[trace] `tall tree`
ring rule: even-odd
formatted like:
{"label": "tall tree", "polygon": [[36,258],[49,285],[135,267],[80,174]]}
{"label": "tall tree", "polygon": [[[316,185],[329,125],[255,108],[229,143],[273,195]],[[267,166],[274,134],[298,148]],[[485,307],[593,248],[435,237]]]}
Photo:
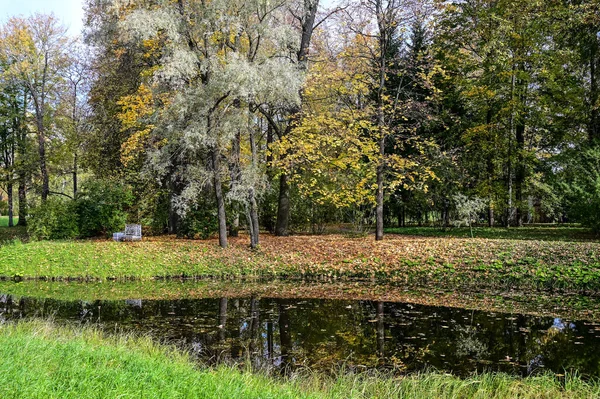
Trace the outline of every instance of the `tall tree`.
{"label": "tall tree", "polygon": [[35,14],[27,18],[12,18],[4,25],[0,34],[0,53],[7,63],[6,73],[21,82],[27,89],[33,105],[38,146],[39,167],[41,178],[41,198],[45,201],[50,193],[49,178],[46,149],[48,137],[47,130],[47,116],[52,103],[57,99],[62,80],[61,73],[67,66],[70,41],[66,34],[66,30],[53,15]]}
{"label": "tall tree", "polygon": [[[401,186],[408,188],[418,184],[432,175],[431,169],[419,161],[419,157],[403,151],[389,151],[402,147],[411,146],[419,152],[428,144],[415,134],[424,115],[416,117],[419,102],[413,97],[409,96],[407,88],[416,86],[416,77],[403,72],[404,65],[402,58],[406,43],[402,32],[409,29],[415,17],[413,2],[408,0],[364,0],[349,15],[350,21],[346,24],[363,43],[364,52],[361,56],[369,61],[371,67],[367,75],[370,92],[370,105],[372,120],[376,128],[371,137],[376,143],[378,148],[378,155],[376,163],[376,208],[375,212],[376,224],[375,240],[382,240],[384,231],[384,204],[386,189]],[[431,78],[423,71],[419,71],[418,78],[424,83]]]}
{"label": "tall tree", "polygon": [[[282,15],[285,2],[273,5],[261,0],[239,3],[228,0],[207,3],[199,1],[174,3],[169,1],[161,2],[161,8],[139,8],[130,12],[123,27],[137,39],[152,41],[161,40],[161,54],[157,67],[153,72],[155,82],[151,88],[155,104],[155,111],[151,117],[154,122],[151,131],[155,145],[149,159],[153,169],[160,174],[166,172],[175,162],[186,185],[178,199],[183,212],[194,202],[208,183],[212,186],[217,207],[219,242],[222,247],[227,247],[226,195],[224,182],[227,176],[223,159],[241,131],[249,133],[248,144],[253,149],[254,131],[248,126],[254,121],[249,113],[258,112],[276,96],[288,105],[297,103],[301,77],[294,65],[289,60],[290,53],[297,51],[288,39],[292,33],[291,26],[274,23]],[[256,245],[258,229],[256,223],[254,186],[251,182],[244,197],[249,205],[252,245]],[[256,155],[251,155],[250,170],[256,171]],[[253,181],[251,172],[247,181]]]}
{"label": "tall tree", "polygon": [[[297,0],[292,3],[289,9],[291,14],[295,20],[299,35],[299,45],[293,59],[299,72],[304,72],[307,70],[309,50],[314,30],[323,20],[316,24],[316,18],[319,6],[319,0]],[[290,188],[287,173],[280,173],[277,219],[275,230],[275,235],[280,236],[284,236],[288,235],[290,212]],[[283,118],[287,119],[287,127],[276,129],[279,133],[279,139],[283,139],[298,122],[300,117],[302,108],[300,104],[285,108]],[[303,92],[299,91],[300,99]]]}

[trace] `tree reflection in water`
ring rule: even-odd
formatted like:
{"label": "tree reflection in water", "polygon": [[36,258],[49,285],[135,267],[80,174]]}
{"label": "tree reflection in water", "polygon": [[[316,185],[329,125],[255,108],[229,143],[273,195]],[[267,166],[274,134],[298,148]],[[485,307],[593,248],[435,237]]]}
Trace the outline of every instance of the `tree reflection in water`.
{"label": "tree reflection in water", "polygon": [[580,321],[569,321],[558,318],[539,317],[397,303],[308,299],[230,298],[159,301],[134,299],[125,301],[61,301],[0,295],[0,312],[2,319],[12,320],[27,317],[51,317],[58,321],[70,321],[99,324],[114,332],[115,328],[142,333],[150,333],[160,338],[183,344],[205,362],[250,362],[255,367],[290,369],[301,366],[331,370],[332,366],[343,364],[350,368],[396,368],[401,371],[421,370],[428,368],[463,374],[479,371],[504,371],[525,376],[546,369],[562,374],[566,370],[576,370],[579,374],[600,377],[600,324]]}

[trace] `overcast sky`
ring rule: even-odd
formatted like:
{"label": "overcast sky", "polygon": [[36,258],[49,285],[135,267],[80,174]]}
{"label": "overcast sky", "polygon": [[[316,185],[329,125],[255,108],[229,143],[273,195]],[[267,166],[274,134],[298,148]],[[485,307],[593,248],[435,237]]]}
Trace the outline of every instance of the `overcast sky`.
{"label": "overcast sky", "polygon": [[0,0],[0,21],[4,22],[10,17],[19,15],[26,16],[30,15],[36,12],[47,13],[53,13],[62,21],[65,26],[69,27],[69,33],[73,35],[79,34],[83,25],[83,11],[82,6],[83,0]]}

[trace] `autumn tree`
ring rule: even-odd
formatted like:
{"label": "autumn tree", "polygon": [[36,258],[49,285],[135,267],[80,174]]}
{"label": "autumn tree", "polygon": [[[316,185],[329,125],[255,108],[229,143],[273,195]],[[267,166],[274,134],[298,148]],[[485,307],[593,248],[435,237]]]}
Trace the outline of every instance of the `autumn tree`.
{"label": "autumn tree", "polygon": [[[185,212],[208,183],[212,186],[217,207],[219,242],[222,247],[227,247],[226,195],[224,181],[227,177],[223,157],[240,132],[253,132],[248,127],[253,121],[250,112],[262,112],[263,106],[277,94],[278,100],[292,104],[297,103],[301,78],[295,66],[288,61],[290,54],[296,51],[289,25],[276,25],[276,17],[281,17],[283,2],[273,7],[260,0],[240,4],[225,0],[207,3],[199,2],[165,2],[161,8],[141,8],[130,11],[122,27],[137,40],[161,40],[161,56],[153,75],[152,91],[156,108],[152,114],[154,150],[149,153],[149,163],[157,174],[164,174],[175,161],[185,186],[177,200],[181,210]],[[258,226],[251,228],[253,246],[257,244]],[[249,203],[253,208],[252,183],[247,190]],[[256,159],[252,155],[250,165],[256,165]],[[249,134],[249,141],[252,148],[253,135]]]}
{"label": "autumn tree", "polygon": [[0,35],[0,56],[5,60],[6,66],[5,74],[19,82],[26,87],[33,105],[38,148],[39,167],[41,178],[41,198],[45,201],[50,193],[49,177],[46,149],[48,137],[47,130],[47,117],[53,102],[57,100],[60,90],[62,79],[61,73],[68,65],[68,54],[71,40],[66,36],[66,30],[53,15],[35,14],[27,18],[11,18],[2,28]]}
{"label": "autumn tree", "polygon": [[[370,102],[371,118],[375,128],[370,137],[377,144],[378,154],[376,162],[376,231],[375,240],[383,240],[384,218],[384,205],[386,186],[390,189],[400,186],[409,187],[431,177],[431,170],[419,161],[418,158],[401,151],[390,152],[390,147],[394,149],[406,146],[412,141],[411,146],[420,152],[419,146],[428,145],[414,134],[423,116],[412,118],[417,103],[410,96],[406,96],[406,87],[413,87],[415,82],[410,74],[403,70],[402,53],[407,44],[402,32],[408,29],[415,16],[413,2],[405,0],[366,0],[348,11],[347,28],[361,41],[364,51],[360,56],[368,61],[371,71],[366,75],[370,94]],[[417,77],[425,81],[430,79],[420,70]]]}
{"label": "autumn tree", "polygon": [[[296,30],[295,46],[296,50],[292,55],[291,61],[296,65],[298,73],[306,72],[308,64],[308,58],[312,37],[314,29],[325,20],[316,21],[319,5],[319,0],[295,0],[288,3],[288,7],[289,13],[293,19]],[[279,192],[275,233],[278,236],[284,236],[288,235],[290,212],[290,188],[287,173],[284,172],[279,175]],[[282,108],[280,114],[285,121],[284,125],[282,126],[274,122],[274,118],[266,112],[263,112],[278,135],[279,139],[283,139],[291,130],[298,121],[301,116],[302,107],[301,103]],[[299,89],[300,98],[302,99],[302,93]]]}
{"label": "autumn tree", "polygon": [[[368,106],[369,88],[365,81],[370,69],[368,62],[362,57],[361,41],[351,37],[336,38],[329,35],[327,29],[320,29],[316,34],[306,83],[303,89],[303,111],[296,126],[284,137],[272,146],[276,155],[276,165],[288,175],[291,183],[297,187],[302,198],[319,206],[328,205],[341,210],[374,204],[373,185],[375,181],[375,170],[371,167],[377,158],[376,147],[369,137],[375,127],[371,120]],[[341,48],[337,48],[336,42],[343,43]]]}
{"label": "autumn tree", "polygon": [[20,121],[17,107],[15,110],[15,92],[8,87],[0,87],[0,163],[2,188],[7,193],[8,213],[8,226],[12,228],[14,224],[13,217],[13,200],[15,176],[15,166],[16,146],[18,138],[19,126]]}

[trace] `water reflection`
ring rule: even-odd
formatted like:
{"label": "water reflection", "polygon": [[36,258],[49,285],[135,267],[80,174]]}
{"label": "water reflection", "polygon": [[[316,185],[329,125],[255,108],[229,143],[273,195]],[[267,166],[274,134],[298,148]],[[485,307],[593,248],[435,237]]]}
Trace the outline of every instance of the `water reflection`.
{"label": "water reflection", "polygon": [[360,369],[382,367],[411,371],[429,368],[461,374],[487,370],[498,370],[525,376],[547,369],[561,374],[566,370],[575,370],[584,375],[600,377],[600,324],[546,317],[538,317],[406,304],[363,301],[312,300],[255,298],[192,299],[169,301],[155,301],[136,299],[121,301],[61,301],[46,299],[18,298],[0,294],[0,320],[37,316],[86,323],[97,323],[110,331],[122,329],[148,333],[184,345],[204,361],[211,363],[223,361],[250,362],[256,367],[277,367],[284,369],[305,365],[314,368],[330,369],[336,363]]}

